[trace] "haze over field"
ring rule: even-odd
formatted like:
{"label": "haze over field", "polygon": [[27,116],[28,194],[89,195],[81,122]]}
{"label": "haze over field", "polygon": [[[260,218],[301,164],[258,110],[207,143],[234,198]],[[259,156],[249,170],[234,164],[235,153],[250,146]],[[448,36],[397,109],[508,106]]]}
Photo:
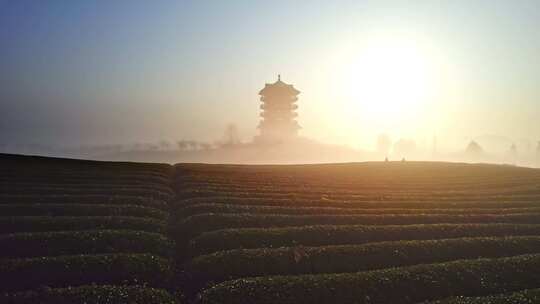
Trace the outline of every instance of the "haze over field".
{"label": "haze over field", "polygon": [[360,304],[421,304],[540,303],[540,0],[340,0],[336,1],[188,0],[124,0],[104,1],[0,0],[0,303],[217,304]]}
{"label": "haze over field", "polygon": [[[459,160],[491,162],[538,166],[539,103],[540,1],[311,1],[292,4],[288,1],[100,1],[96,2],[0,1],[0,152],[115,159],[227,162],[303,162],[381,160],[387,155],[392,159]],[[301,142],[285,153],[268,150],[262,154],[249,145],[258,132],[260,105],[258,93],[266,83],[275,83],[278,74],[301,92],[297,103]],[[482,152],[469,147],[471,141],[478,143]]]}

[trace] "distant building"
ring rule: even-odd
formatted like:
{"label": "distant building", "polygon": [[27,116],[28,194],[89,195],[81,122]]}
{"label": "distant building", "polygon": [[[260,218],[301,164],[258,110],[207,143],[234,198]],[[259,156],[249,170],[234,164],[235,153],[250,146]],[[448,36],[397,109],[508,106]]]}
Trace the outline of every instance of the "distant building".
{"label": "distant building", "polygon": [[293,87],[293,85],[287,84],[281,81],[279,74],[278,79],[274,84],[266,84],[264,88],[259,92],[261,102],[260,109],[262,110],[260,114],[262,118],[258,127],[260,131],[260,135],[256,139],[257,141],[271,143],[288,141],[297,137],[300,127],[296,120],[297,114],[295,110],[299,107],[295,104],[298,99],[297,96],[300,92]]}

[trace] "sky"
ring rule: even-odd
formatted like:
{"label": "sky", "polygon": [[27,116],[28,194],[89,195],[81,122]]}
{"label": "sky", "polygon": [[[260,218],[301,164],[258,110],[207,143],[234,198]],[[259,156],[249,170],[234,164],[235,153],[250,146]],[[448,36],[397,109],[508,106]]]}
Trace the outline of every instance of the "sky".
{"label": "sky", "polygon": [[223,1],[54,1],[0,0],[0,144],[91,145],[189,139],[212,141],[220,139],[227,124],[235,123],[243,140],[248,141],[256,134],[259,117],[259,91],[265,84],[274,82],[280,73],[284,82],[293,84],[300,91],[298,112],[302,135],[326,143],[343,144],[362,149],[373,149],[378,135],[384,133],[393,139],[408,138],[427,146],[436,136],[438,144],[452,149],[473,138],[484,136],[500,137],[534,146],[540,138],[540,1]]}

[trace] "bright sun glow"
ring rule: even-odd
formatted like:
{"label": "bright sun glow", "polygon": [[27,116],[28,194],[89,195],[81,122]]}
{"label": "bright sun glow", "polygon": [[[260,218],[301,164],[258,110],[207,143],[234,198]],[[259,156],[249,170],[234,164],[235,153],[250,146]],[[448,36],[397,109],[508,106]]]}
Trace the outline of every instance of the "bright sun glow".
{"label": "bright sun glow", "polygon": [[349,59],[343,63],[342,81],[344,96],[351,109],[362,112],[363,116],[373,120],[371,126],[388,130],[398,127],[419,114],[425,111],[434,90],[433,85],[433,63],[429,53],[426,49],[422,48],[421,44],[414,40],[397,37],[388,37],[384,38],[373,39],[356,48],[348,55]]}

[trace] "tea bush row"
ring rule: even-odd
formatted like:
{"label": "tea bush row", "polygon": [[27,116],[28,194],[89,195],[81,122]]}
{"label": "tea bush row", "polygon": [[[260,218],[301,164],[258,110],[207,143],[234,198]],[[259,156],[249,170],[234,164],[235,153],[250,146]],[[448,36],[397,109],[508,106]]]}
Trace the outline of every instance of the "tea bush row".
{"label": "tea bush row", "polygon": [[0,231],[4,233],[29,232],[57,231],[72,230],[107,229],[117,230],[118,229],[137,230],[149,232],[165,233],[167,230],[166,222],[157,219],[122,216],[10,216],[0,216]]}
{"label": "tea bush row", "polygon": [[483,194],[478,191],[472,191],[468,193],[453,193],[455,192],[433,194],[428,192],[415,194],[398,192],[399,193],[384,193],[378,192],[341,195],[335,194],[328,195],[312,194],[309,191],[296,193],[268,192],[252,191],[253,192],[237,191],[214,191],[197,188],[182,188],[178,190],[178,196],[185,198],[190,198],[205,197],[209,198],[214,197],[227,197],[250,198],[273,200],[274,199],[289,199],[318,200],[323,197],[329,200],[344,200],[367,201],[408,201],[412,202],[419,201],[441,201],[448,202],[471,201],[479,200],[484,201],[492,200],[515,201],[533,201],[538,199],[540,196],[537,192],[515,193],[493,193]]}
{"label": "tea bush row", "polygon": [[76,172],[64,174],[58,172],[58,168],[49,171],[45,174],[41,176],[35,174],[35,172],[29,172],[21,175],[20,171],[11,175],[3,173],[0,177],[0,183],[14,185],[18,184],[22,185],[26,184],[31,185],[57,185],[74,186],[78,185],[83,186],[92,186],[103,185],[107,187],[111,187],[124,185],[135,186],[139,185],[145,187],[155,187],[160,188],[170,185],[170,176],[166,175],[154,176],[156,175],[132,174],[120,174],[116,173],[108,174],[81,175],[81,172]]}
{"label": "tea bush row", "polygon": [[86,190],[91,191],[96,191],[100,190],[107,191],[116,191],[114,190],[125,191],[132,190],[137,191],[141,190],[150,191],[158,191],[173,194],[172,188],[166,184],[143,184],[121,183],[109,183],[106,181],[90,181],[92,180],[81,183],[69,183],[71,182],[59,183],[41,182],[33,181],[3,182],[2,185],[10,188],[6,189],[10,192],[30,191],[82,191]]}
{"label": "tea bush row", "polygon": [[320,197],[316,199],[290,198],[260,198],[215,196],[217,197],[195,197],[181,200],[178,205],[192,205],[204,203],[214,203],[234,205],[246,205],[253,206],[257,205],[266,206],[279,206],[288,207],[292,206],[299,207],[316,207],[357,208],[364,209],[373,208],[377,209],[381,208],[422,209],[430,209],[432,208],[443,209],[458,208],[456,209],[475,208],[536,208],[540,207],[540,203],[538,200],[526,201],[502,201],[492,200],[474,201],[470,200],[452,201],[438,201],[434,200],[416,201],[383,201],[375,200],[369,201],[356,199],[348,200],[325,199]]}
{"label": "tea bush row", "polygon": [[178,229],[177,233],[192,237],[205,232],[229,228],[260,228],[317,225],[400,225],[423,224],[448,223],[527,223],[531,224],[540,222],[540,213],[516,214],[500,215],[496,214],[466,215],[447,215],[429,214],[425,215],[405,214],[361,215],[276,215],[272,214],[268,215],[256,214],[218,214],[208,213],[191,216],[180,222],[176,229]]}
{"label": "tea bush row", "polygon": [[139,188],[127,189],[122,188],[114,189],[88,189],[80,188],[76,189],[72,188],[62,188],[40,189],[20,188],[22,189],[12,189],[2,193],[32,195],[49,194],[68,195],[102,195],[106,196],[123,195],[141,196],[165,200],[169,200],[173,198],[174,194],[158,190],[137,189]]}
{"label": "tea bush row", "polygon": [[136,205],[90,204],[22,204],[0,204],[0,214],[3,216],[38,216],[42,215],[53,216],[122,216],[145,217],[166,220],[168,217],[168,213],[159,209]]}
{"label": "tea bush row", "polygon": [[232,188],[215,191],[202,187],[184,188],[182,187],[178,189],[179,196],[184,198],[205,197],[236,197],[240,198],[275,199],[287,199],[318,200],[322,199],[344,201],[348,200],[357,201],[407,201],[411,202],[420,201],[446,201],[446,202],[499,200],[500,201],[529,201],[537,199],[540,196],[534,184],[530,184],[530,190],[506,190],[482,192],[480,188],[474,188],[466,192],[458,192],[451,189],[447,191],[439,191],[435,192],[426,190],[415,193],[410,191],[402,191],[365,190],[347,194],[341,194],[331,191],[320,193],[315,193],[309,188],[296,192],[283,192],[279,190],[267,192],[259,190],[255,190],[247,191],[243,189],[236,189]]}
{"label": "tea bush row", "polygon": [[130,205],[145,206],[164,210],[168,210],[169,207],[167,201],[144,197],[140,196],[118,195],[109,196],[105,195],[74,195],[56,194],[52,195],[48,194],[40,195],[19,195],[3,194],[0,194],[0,205],[7,204],[95,204],[118,205]]}
{"label": "tea bush row", "polygon": [[114,253],[148,253],[166,257],[172,256],[174,249],[174,243],[162,234],[139,231],[123,230],[89,230],[87,231],[73,231],[41,232],[6,234],[0,234],[0,257],[8,257],[12,258],[21,257],[55,256],[62,255],[85,254]]}
{"label": "tea bush row", "polygon": [[301,215],[336,214],[343,214],[347,215],[354,214],[504,214],[527,213],[540,213],[540,207],[526,208],[454,208],[447,209],[435,208],[425,208],[421,209],[413,208],[383,208],[347,208],[325,207],[310,207],[282,206],[236,205],[230,204],[208,203],[189,205],[178,210],[178,215],[184,217],[200,214],[209,213],[240,213],[263,214],[278,214]]}
{"label": "tea bush row", "polygon": [[491,259],[462,260],[444,263],[420,265],[354,273],[329,274],[294,276],[273,276],[234,280],[225,282],[205,290],[202,294],[202,304],[226,303],[231,304],[241,303],[276,304],[293,303],[297,304],[308,303],[392,303],[409,304],[461,295],[480,296],[496,293],[505,293],[540,287],[540,254]]}
{"label": "tea bush row", "polygon": [[[13,169],[28,168],[32,169],[55,168],[62,168],[62,171],[70,170],[84,174],[95,170],[98,172],[119,172],[123,171],[134,172],[152,172],[150,173],[161,172],[166,173],[174,170],[174,167],[168,164],[157,163],[125,162],[116,161],[114,162],[63,158],[40,156],[31,156],[12,154],[6,154],[2,153],[0,156],[0,161],[6,169],[13,168]],[[44,170],[34,170],[39,174]]]}
{"label": "tea bush row", "polygon": [[455,297],[443,300],[429,302],[424,304],[515,304],[540,303],[540,289],[532,289],[506,294],[498,294],[480,297]]}
{"label": "tea bush row", "polygon": [[423,197],[435,196],[448,197],[465,197],[471,195],[475,196],[482,195],[505,194],[537,194],[534,182],[524,181],[518,187],[513,187],[512,183],[497,184],[496,187],[486,187],[480,183],[474,183],[457,187],[451,187],[436,185],[409,185],[405,186],[371,185],[351,185],[347,186],[339,185],[330,186],[324,185],[305,184],[304,182],[299,182],[300,186],[291,186],[291,183],[278,185],[261,184],[252,186],[247,186],[243,184],[223,184],[219,185],[204,183],[182,183],[182,193],[190,193],[197,189],[199,194],[210,195],[221,193],[231,194],[236,193],[243,195],[247,193],[251,193],[255,196],[289,196],[316,197],[329,196],[337,198],[368,197],[392,196],[393,197],[412,197],[416,196]]}
{"label": "tea bush row", "polygon": [[0,279],[3,290],[26,290],[36,288],[40,286],[58,287],[73,286],[89,284],[147,284],[154,287],[167,286],[172,278],[174,268],[170,260],[150,254],[101,254],[97,255],[81,255],[11,259],[0,259]]}
{"label": "tea bush row", "polygon": [[99,186],[112,187],[116,187],[124,185],[132,186],[153,187],[165,187],[170,185],[170,180],[168,176],[164,176],[158,177],[150,175],[128,174],[114,174],[106,176],[102,176],[98,175],[94,176],[84,176],[79,173],[62,175],[55,171],[53,175],[50,171],[48,175],[39,176],[33,175],[0,175],[0,182],[12,185],[42,185],[58,186],[62,185],[67,186],[90,186],[95,187]]}
{"label": "tea bush row", "polygon": [[243,248],[267,248],[290,247],[299,245],[310,246],[318,246],[352,244],[361,244],[373,242],[408,240],[423,240],[468,237],[510,236],[529,235],[540,235],[540,224],[501,224],[489,223],[487,224],[443,224],[409,225],[369,226],[361,225],[337,225],[272,228],[227,229],[205,233],[191,240],[188,246],[188,255],[195,256],[225,250]]}
{"label": "tea bush row", "polygon": [[300,246],[294,247],[250,249],[239,249],[219,252],[194,258],[185,265],[185,270],[189,275],[189,282],[203,286],[206,282],[219,282],[232,279],[247,277],[277,275],[331,273],[344,273],[428,263],[436,263],[462,259],[505,257],[533,253],[540,253],[540,236],[518,236],[516,237],[494,237],[409,241],[402,241],[371,243],[360,245],[341,245],[314,247],[306,247]]}
{"label": "tea bush row", "polygon": [[42,288],[35,290],[11,293],[0,295],[0,303],[15,304],[33,304],[37,303],[46,304],[71,304],[75,303],[96,304],[119,304],[123,303],[138,304],[181,304],[176,298],[164,289],[159,289],[143,286],[100,285],[86,285],[84,286],[61,288]]}

